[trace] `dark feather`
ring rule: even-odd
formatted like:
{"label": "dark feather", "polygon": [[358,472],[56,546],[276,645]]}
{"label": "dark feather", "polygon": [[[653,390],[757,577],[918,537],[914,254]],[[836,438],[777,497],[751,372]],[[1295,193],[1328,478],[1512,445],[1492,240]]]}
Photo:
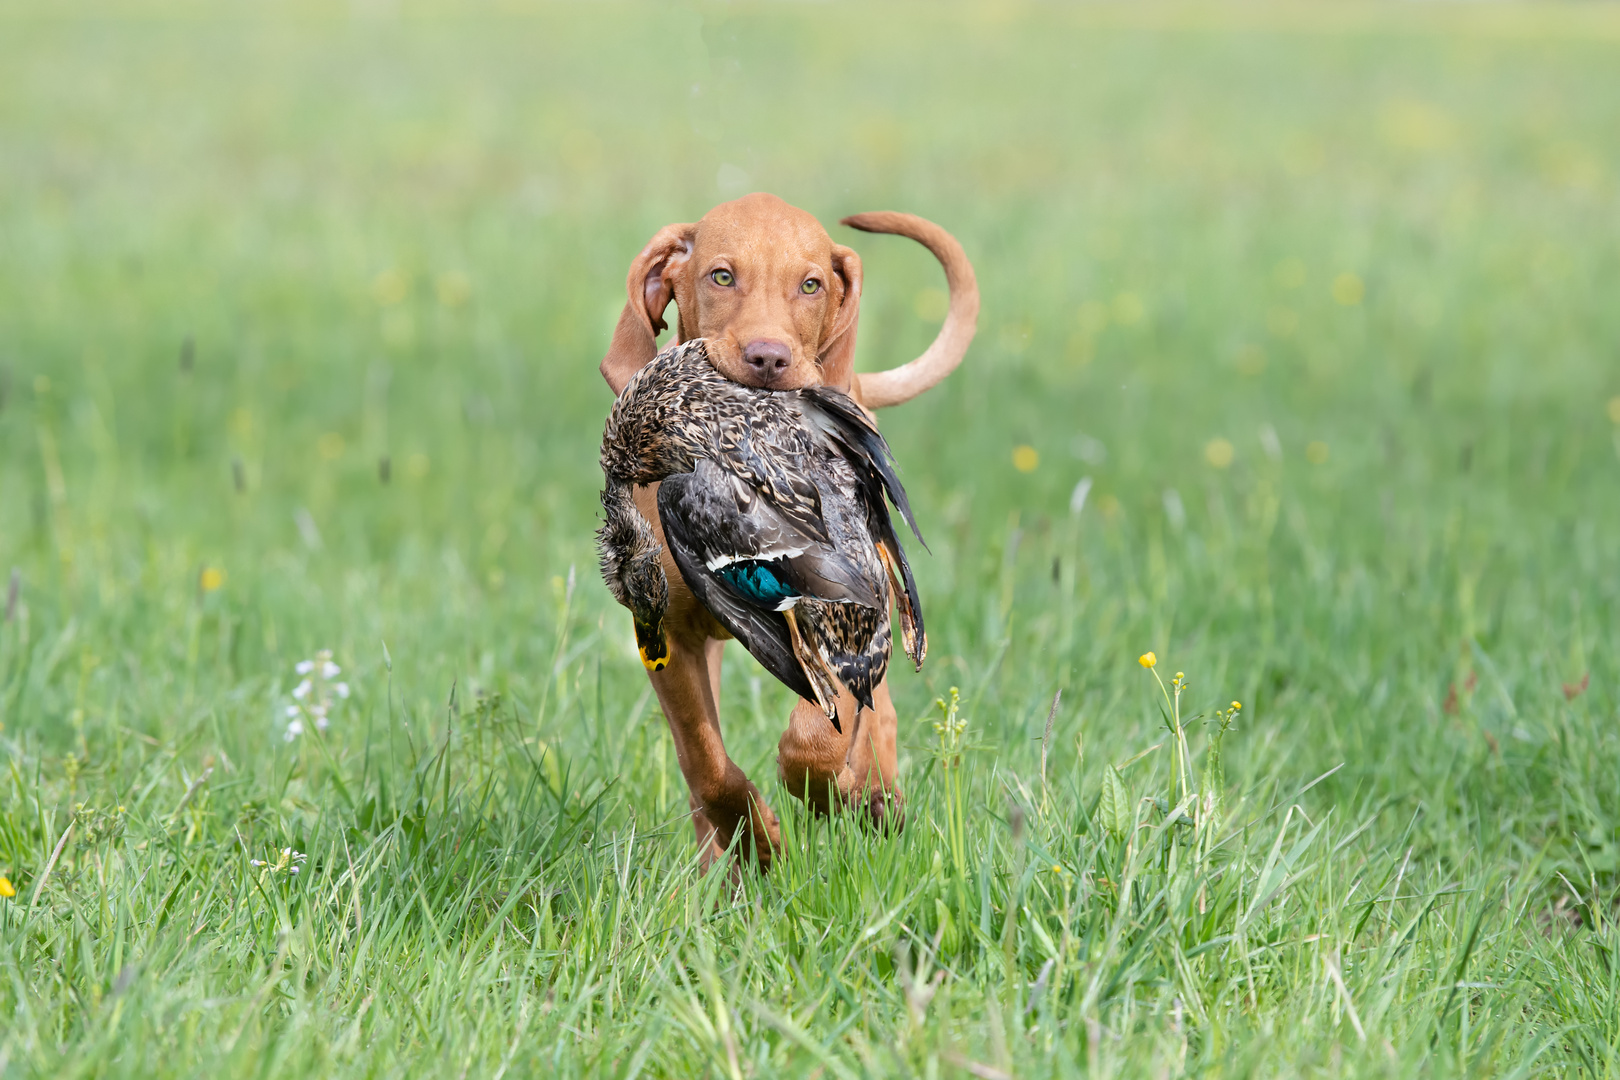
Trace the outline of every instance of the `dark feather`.
{"label": "dark feather", "polygon": [[772,393],[730,383],[714,369],[701,339],[667,349],[632,377],[610,414],[602,445],[605,523],[600,536],[604,574],[618,599],[637,612],[638,632],[663,618],[663,583],[651,530],[628,497],[630,485],[663,481],[657,500],[666,544],[684,579],[697,598],[774,676],[803,698],[819,702],[837,728],[836,703],[839,683],[868,709],[891,657],[890,600],[897,602],[908,652],[919,667],[926,648],[916,584],[890,515],[891,504],[922,541],[888,446],[861,408],[844,393],[825,387]]}
{"label": "dark feather", "polygon": [[904,594],[903,603],[899,604],[902,623],[909,623],[907,637],[907,652],[914,664],[915,669],[920,671],[926,652],[926,635],[920,598],[908,559],[893,530],[891,522],[885,513],[874,523],[877,542],[899,570],[900,582]]}
{"label": "dark feather", "polygon": [[884,490],[924,548],[928,549],[913,516],[906,493],[895,470],[891,452],[885,440],[852,399],[836,389],[825,387],[814,387],[800,391],[813,414],[824,421],[820,426],[856,455],[851,464],[857,464],[876,474]]}
{"label": "dark feather", "polygon": [[861,706],[870,710],[874,707],[873,692],[885,674],[891,651],[892,636],[889,630],[887,610],[848,604],[823,604],[807,601],[799,604],[800,621],[813,646],[826,650],[828,662],[842,683]]}
{"label": "dark feather", "polygon": [[886,494],[927,551],[927,546],[910,511],[909,500],[893,466],[892,454],[885,440],[851,398],[835,389],[820,387],[801,392],[824,429],[849,451],[849,459],[861,474],[868,516],[868,529],[897,568],[906,601],[900,605],[902,619],[908,623],[908,652],[919,671],[927,648],[920,599],[910,566],[883,501]]}
{"label": "dark feather", "polygon": [[695,596],[774,677],[803,698],[815,701],[816,695],[795,657],[785,620],[776,611],[755,606],[708,572],[697,553],[699,545],[692,531],[689,515],[692,505],[702,505],[707,495],[692,473],[666,477],[658,493],[659,512],[672,556]]}

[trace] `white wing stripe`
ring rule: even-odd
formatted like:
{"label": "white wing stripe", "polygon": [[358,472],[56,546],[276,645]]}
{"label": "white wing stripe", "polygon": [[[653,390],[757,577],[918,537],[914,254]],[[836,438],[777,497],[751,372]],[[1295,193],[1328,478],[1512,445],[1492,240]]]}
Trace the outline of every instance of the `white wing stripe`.
{"label": "white wing stripe", "polygon": [[717,555],[708,559],[705,564],[707,570],[714,572],[736,562],[793,558],[804,554],[805,548],[787,548],[767,549],[760,552],[747,554]]}

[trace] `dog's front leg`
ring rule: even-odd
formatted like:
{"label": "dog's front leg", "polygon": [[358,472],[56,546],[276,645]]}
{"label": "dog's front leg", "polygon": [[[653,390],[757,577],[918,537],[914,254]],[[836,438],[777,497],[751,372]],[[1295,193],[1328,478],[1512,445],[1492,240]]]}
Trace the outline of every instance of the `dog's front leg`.
{"label": "dog's front leg", "polygon": [[664,548],[661,558],[669,584],[669,604],[665,624],[669,653],[668,665],[648,674],[671,731],[680,769],[689,789],[693,819],[706,870],[742,832],[741,851],[755,857],[762,869],[768,869],[780,837],[778,823],[757,788],[729,757],[723,743],[718,709],[721,665],[726,632],[694,597],[668,552],[656,507],[656,485],[636,489],[635,499]]}
{"label": "dog's front leg", "polygon": [[758,790],[726,752],[721,735],[718,713],[718,678],[724,640],[714,639],[694,643],[683,635],[670,636],[670,662],[663,670],[648,673],[669,725],[679,766],[688,786],[695,827],[705,869],[722,854],[733,838],[742,833],[742,852],[755,855],[762,869],[769,869],[774,847],[780,843],[777,821]]}

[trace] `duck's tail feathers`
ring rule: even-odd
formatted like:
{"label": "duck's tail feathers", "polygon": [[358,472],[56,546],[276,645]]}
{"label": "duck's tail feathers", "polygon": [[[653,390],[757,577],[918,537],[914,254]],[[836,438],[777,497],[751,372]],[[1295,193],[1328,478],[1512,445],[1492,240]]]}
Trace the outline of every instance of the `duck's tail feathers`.
{"label": "duck's tail feathers", "polygon": [[880,654],[874,641],[874,648],[859,654],[843,654],[830,658],[841,683],[848,689],[859,705],[870,711],[875,709],[873,693],[877,684],[881,681],[887,665],[887,649],[882,649]]}
{"label": "duck's tail feathers", "polygon": [[849,604],[829,604],[804,600],[796,614],[797,631],[812,659],[806,666],[813,666],[836,678],[837,684],[848,691],[860,708],[875,709],[874,693],[885,676],[892,648],[892,635],[887,607],[872,608]]}
{"label": "duck's tail feathers", "polygon": [[801,628],[795,610],[789,609],[782,614],[789,633],[791,644],[801,670],[813,688],[813,695],[800,695],[816,702],[836,731],[842,733],[837,707],[838,695],[838,678],[825,648],[819,641],[807,639]]}

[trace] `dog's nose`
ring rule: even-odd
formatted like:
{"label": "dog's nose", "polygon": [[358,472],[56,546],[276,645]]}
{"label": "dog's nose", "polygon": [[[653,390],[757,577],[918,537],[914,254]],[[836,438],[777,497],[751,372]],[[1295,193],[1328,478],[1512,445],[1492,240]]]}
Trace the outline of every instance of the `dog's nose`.
{"label": "dog's nose", "polygon": [[762,338],[751,342],[744,347],[743,356],[746,363],[760,375],[768,378],[779,374],[786,370],[792,359],[791,349],[786,343]]}

